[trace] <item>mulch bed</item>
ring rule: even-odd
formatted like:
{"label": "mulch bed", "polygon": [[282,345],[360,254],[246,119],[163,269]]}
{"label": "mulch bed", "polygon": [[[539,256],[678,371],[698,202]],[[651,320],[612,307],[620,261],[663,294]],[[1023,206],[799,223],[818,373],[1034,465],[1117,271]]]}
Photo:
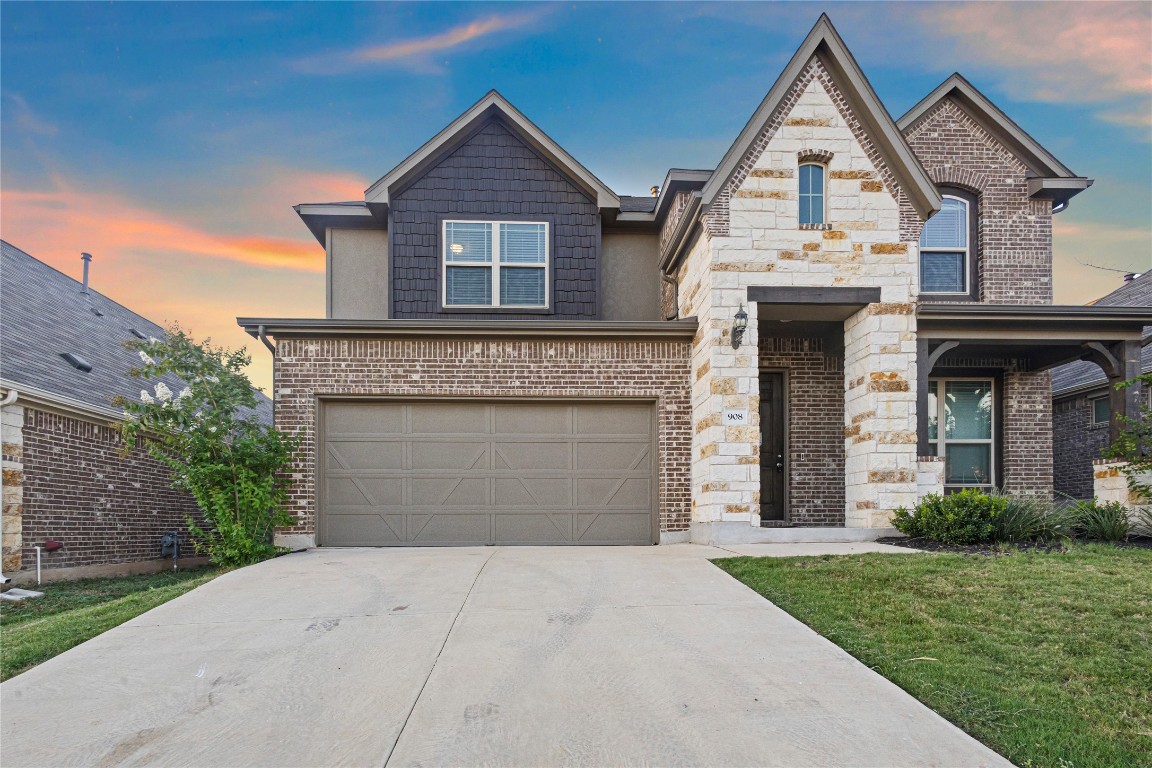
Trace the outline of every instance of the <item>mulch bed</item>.
{"label": "mulch bed", "polygon": [[[1005,544],[1001,543],[993,543],[966,545],[954,545],[944,544],[925,538],[888,537],[878,539],[877,543],[886,544],[925,551],[987,556],[1000,555],[1010,555],[1019,551],[1028,551],[1059,554],[1068,551],[1061,541],[1036,541]],[[1119,548],[1131,548],[1152,549],[1152,537],[1132,537],[1131,539],[1114,544]]]}

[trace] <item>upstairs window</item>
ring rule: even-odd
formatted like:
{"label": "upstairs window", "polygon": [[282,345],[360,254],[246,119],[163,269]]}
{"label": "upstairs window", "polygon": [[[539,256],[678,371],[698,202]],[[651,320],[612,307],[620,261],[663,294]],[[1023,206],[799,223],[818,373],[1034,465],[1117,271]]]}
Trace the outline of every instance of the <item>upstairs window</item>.
{"label": "upstairs window", "polygon": [[970,283],[972,251],[971,242],[972,238],[971,205],[969,201],[956,196],[946,195],[943,199],[941,210],[926,222],[920,240],[920,291],[924,294],[955,295],[968,295],[971,289]]}
{"label": "upstairs window", "polygon": [[810,163],[799,165],[799,224],[804,225],[823,225],[825,221],[825,166],[818,164]]}
{"label": "upstairs window", "polygon": [[530,222],[444,221],[443,226],[443,307],[459,308],[546,308],[548,292],[548,223]]}

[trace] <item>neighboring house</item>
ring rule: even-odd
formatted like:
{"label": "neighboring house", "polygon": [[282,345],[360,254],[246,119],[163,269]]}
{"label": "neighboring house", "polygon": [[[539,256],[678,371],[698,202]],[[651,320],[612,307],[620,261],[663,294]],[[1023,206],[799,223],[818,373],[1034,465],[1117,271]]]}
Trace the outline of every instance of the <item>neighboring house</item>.
{"label": "neighboring house", "polygon": [[[1100,364],[1088,361],[1079,361],[1055,369],[1052,374],[1054,453],[1054,487],[1057,494],[1082,499],[1093,498],[1093,460],[1100,458],[1113,439],[1109,425],[1112,399],[1123,396],[1112,387]],[[1152,271],[1138,276],[1129,276],[1120,288],[1094,302],[1093,306],[1139,307],[1152,312]],[[1139,373],[1152,372],[1152,325],[1143,330],[1143,345]]]}
{"label": "neighboring house", "polygon": [[[143,569],[156,565],[161,555],[160,538],[165,531],[180,530],[186,546],[185,516],[198,512],[192,497],[172,489],[166,468],[138,448],[123,458],[119,434],[111,424],[123,415],[111,402],[116,395],[139,399],[143,383],[128,372],[142,363],[137,354],[123,347],[125,341],[163,336],[164,329],[87,286],[88,264],[82,284],[6,242],[0,241],[0,390],[3,406],[3,569],[6,575],[36,570],[35,546],[51,541],[63,542],[63,548],[41,554],[44,569],[69,569],[72,575]],[[184,386],[173,376],[162,379],[176,393]],[[271,403],[264,397],[261,416],[271,420]],[[181,554],[192,556],[191,546]]]}
{"label": "neighboring house", "polygon": [[494,90],[369,188],[363,201],[303,204],[295,209],[327,253],[327,313],[324,319],[239,318],[240,325],[274,349],[277,425],[304,434],[292,504],[299,523],[279,536],[291,545],[626,543],[875,537],[888,532],[892,513],[929,493],[970,486],[1052,494],[1050,368],[1091,353],[1127,362],[1139,345],[1146,310],[1052,306],[1052,216],[1092,182],[1070,171],[957,74],[896,122],[890,117],[827,18],[822,16],[715,170],[670,170],[656,197],[619,196]]}

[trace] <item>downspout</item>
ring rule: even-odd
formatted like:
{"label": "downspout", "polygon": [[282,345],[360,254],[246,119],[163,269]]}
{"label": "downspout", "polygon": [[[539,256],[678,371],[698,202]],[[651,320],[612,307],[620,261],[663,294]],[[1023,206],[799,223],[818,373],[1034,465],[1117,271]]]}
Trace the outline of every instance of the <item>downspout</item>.
{"label": "downspout", "polygon": [[258,325],[258,338],[272,354],[275,358],[276,352],[276,347],[268,340],[266,333],[265,325]]}
{"label": "downspout", "polygon": [[[0,412],[5,407],[16,402],[19,393],[14,389],[9,389],[7,393],[0,402]],[[2,563],[0,563],[0,584],[5,584],[9,583],[10,579],[2,573]],[[0,530],[3,530],[3,503],[0,501]],[[3,483],[0,479],[0,499],[2,499],[3,493]]]}
{"label": "downspout", "polygon": [[262,324],[258,326],[258,338],[271,353],[273,357],[273,380],[271,397],[273,418],[273,426],[275,426],[276,420],[276,383],[275,379],[276,375],[275,369],[276,365],[276,347],[268,338],[266,334],[266,327]]}

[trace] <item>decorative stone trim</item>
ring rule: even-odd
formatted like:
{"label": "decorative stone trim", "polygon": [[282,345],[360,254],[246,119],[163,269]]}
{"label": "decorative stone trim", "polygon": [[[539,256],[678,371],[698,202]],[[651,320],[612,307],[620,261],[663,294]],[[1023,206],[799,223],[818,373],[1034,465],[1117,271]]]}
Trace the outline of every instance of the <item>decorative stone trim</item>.
{"label": "decorative stone trim", "polygon": [[802,223],[798,225],[799,230],[810,231],[830,231],[832,227],[831,224],[825,223]]}
{"label": "decorative stone trim", "polygon": [[835,155],[832,151],[821,149],[808,149],[797,152],[798,163],[815,163],[828,164]]}

